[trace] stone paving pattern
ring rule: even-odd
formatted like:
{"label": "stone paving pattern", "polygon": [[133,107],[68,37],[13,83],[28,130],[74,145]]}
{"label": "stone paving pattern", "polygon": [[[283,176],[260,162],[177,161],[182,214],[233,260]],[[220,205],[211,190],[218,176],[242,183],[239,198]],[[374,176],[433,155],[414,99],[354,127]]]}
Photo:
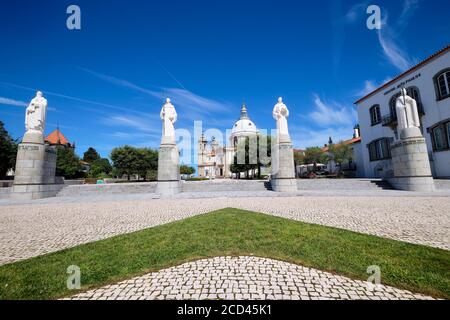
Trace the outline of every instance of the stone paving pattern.
{"label": "stone paving pattern", "polygon": [[446,249],[450,250],[450,198],[446,197],[310,197],[279,197],[195,199],[152,199],[145,196],[134,195],[120,200],[122,196],[118,195],[108,201],[99,201],[79,200],[72,202],[63,198],[59,203],[55,197],[50,203],[41,202],[19,205],[0,205],[0,264],[8,263],[119,235],[167,223],[223,208],[232,207],[255,211],[306,222],[336,227],[373,235]]}
{"label": "stone paving pattern", "polygon": [[355,280],[325,272],[288,263],[264,258],[252,257],[218,257],[193,262],[151,273],[115,284],[76,295],[65,299],[80,300],[156,300],[160,299],[169,300],[211,300],[215,299],[230,300],[378,300],[427,300],[433,298],[383,285],[372,285],[366,282]]}

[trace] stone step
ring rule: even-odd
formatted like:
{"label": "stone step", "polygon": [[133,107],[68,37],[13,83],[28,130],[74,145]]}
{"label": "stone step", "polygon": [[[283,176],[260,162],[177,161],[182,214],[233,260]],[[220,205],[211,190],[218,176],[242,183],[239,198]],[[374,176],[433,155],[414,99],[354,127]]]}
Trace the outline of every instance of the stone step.
{"label": "stone step", "polygon": [[450,190],[450,179],[435,179],[434,181],[435,185],[435,188],[438,190]]}
{"label": "stone step", "polygon": [[373,190],[392,189],[392,187],[386,182],[379,179],[301,179],[297,180],[298,190],[363,190]]}
{"label": "stone step", "polygon": [[216,180],[212,181],[206,181],[186,182],[182,184],[182,192],[204,192],[237,191],[266,191],[268,183],[267,181],[257,180]]}
{"label": "stone step", "polygon": [[0,199],[9,199],[12,188],[13,187],[1,187],[0,190]]}
{"label": "stone step", "polygon": [[156,189],[156,182],[150,182],[148,183],[129,183],[94,185],[72,185],[66,186],[56,195],[60,197],[65,196],[80,196],[87,195],[110,194],[127,194],[150,193],[154,193]]}

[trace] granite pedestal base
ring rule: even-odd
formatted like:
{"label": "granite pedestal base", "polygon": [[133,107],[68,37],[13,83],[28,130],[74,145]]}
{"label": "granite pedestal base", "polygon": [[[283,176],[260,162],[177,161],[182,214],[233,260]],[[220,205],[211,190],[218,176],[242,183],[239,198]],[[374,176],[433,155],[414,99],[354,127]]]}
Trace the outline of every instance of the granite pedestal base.
{"label": "granite pedestal base", "polygon": [[272,151],[272,168],[271,185],[271,189],[276,192],[298,192],[297,184],[295,176],[295,169],[293,153],[293,147],[291,142],[288,137],[283,137],[275,147]]}
{"label": "granite pedestal base", "polygon": [[395,176],[386,180],[396,189],[408,191],[418,191],[425,192],[434,190],[434,182],[431,171],[425,139],[421,136],[414,137],[409,137],[396,142],[391,145],[391,151],[394,175]]}
{"label": "granite pedestal base", "polygon": [[161,144],[159,151],[158,160],[158,180],[156,189],[156,193],[164,196],[168,196],[176,194],[180,192],[180,185],[179,160],[179,153],[176,144]]}
{"label": "granite pedestal base", "polygon": [[55,196],[64,185],[57,183],[55,178],[56,164],[56,148],[47,145],[38,143],[21,143],[18,147],[16,166],[13,188],[10,197],[13,199],[37,199]]}

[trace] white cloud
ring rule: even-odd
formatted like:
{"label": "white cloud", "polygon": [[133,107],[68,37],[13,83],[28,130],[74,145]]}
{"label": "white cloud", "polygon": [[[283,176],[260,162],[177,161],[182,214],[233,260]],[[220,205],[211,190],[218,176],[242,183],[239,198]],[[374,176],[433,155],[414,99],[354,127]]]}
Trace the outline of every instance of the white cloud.
{"label": "white cloud", "polygon": [[102,121],[105,125],[117,127],[126,127],[131,129],[135,132],[139,132],[159,134],[161,133],[159,115],[148,114],[146,117],[129,116],[121,115],[112,115],[102,119]]}
{"label": "white cloud", "polygon": [[344,17],[346,23],[353,23],[355,22],[366,13],[366,9],[368,6],[368,2],[361,2],[363,3],[358,3],[352,6],[347,12]]}
{"label": "white cloud", "polygon": [[375,81],[370,80],[366,80],[364,84],[364,88],[358,91],[355,96],[361,97],[365,96],[370,93],[377,89],[379,87],[376,83]]}
{"label": "white cloud", "polygon": [[291,126],[291,135],[293,140],[296,147],[300,148],[305,149],[309,147],[322,147],[328,143],[329,137],[332,137],[333,142],[337,143],[352,138],[353,130],[352,132],[352,127],[348,127],[342,126],[335,128],[328,128],[314,129],[304,126]]}
{"label": "white cloud", "polygon": [[200,96],[184,88],[161,88],[158,90],[151,90],[135,84],[129,81],[102,74],[83,68],[80,69],[91,74],[109,83],[126,88],[152,96],[162,101],[166,98],[170,98],[175,106],[190,111],[187,115],[190,119],[200,120],[201,114],[209,114],[210,112],[221,113],[230,110],[230,105],[219,101]]}
{"label": "white cloud", "polygon": [[17,106],[24,107],[28,106],[29,105],[25,102],[20,101],[8,98],[0,97],[0,104],[7,105]]}
{"label": "white cloud", "polygon": [[324,102],[318,95],[314,95],[315,110],[307,116],[317,125],[321,127],[335,127],[341,125],[347,125],[351,126],[355,123],[357,116],[356,112],[353,107],[347,107],[342,105],[335,102],[329,103]]}
{"label": "white cloud", "polygon": [[406,51],[401,48],[405,46],[400,39],[400,35],[407,26],[413,14],[419,7],[420,2],[417,0],[403,0],[403,9],[394,26],[388,25],[389,17],[388,11],[384,10],[383,17],[380,30],[378,30],[378,39],[384,55],[387,60],[398,69],[401,71],[408,69],[416,62],[416,59],[410,57]]}

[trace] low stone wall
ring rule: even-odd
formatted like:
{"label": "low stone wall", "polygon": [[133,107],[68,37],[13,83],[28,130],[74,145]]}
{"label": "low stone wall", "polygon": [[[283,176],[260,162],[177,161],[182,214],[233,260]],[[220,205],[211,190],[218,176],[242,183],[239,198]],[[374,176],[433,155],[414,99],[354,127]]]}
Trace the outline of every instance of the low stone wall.
{"label": "low stone wall", "polygon": [[233,191],[266,191],[268,186],[268,181],[260,180],[214,180],[212,181],[196,181],[186,182],[182,183],[182,192],[210,192]]}
{"label": "low stone wall", "polygon": [[88,185],[71,185],[67,186],[58,193],[58,196],[74,196],[106,194],[127,194],[150,193],[154,193],[156,190],[156,182],[149,182],[147,183],[130,183],[110,184]]}

